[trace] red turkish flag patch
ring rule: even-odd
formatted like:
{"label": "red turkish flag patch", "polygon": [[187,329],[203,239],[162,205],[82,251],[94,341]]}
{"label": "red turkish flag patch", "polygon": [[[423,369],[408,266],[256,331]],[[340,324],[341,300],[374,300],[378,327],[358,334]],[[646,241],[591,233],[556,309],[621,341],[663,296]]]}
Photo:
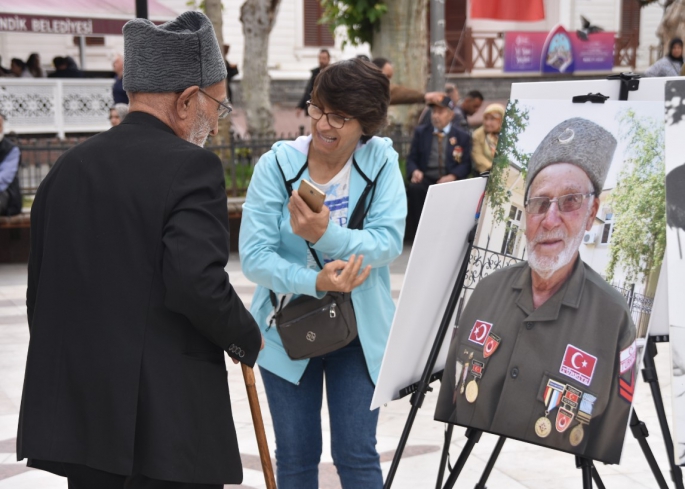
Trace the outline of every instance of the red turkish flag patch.
{"label": "red turkish flag patch", "polygon": [[472,342],[482,346],[485,342],[492,327],[492,324],[481,320],[477,320],[474,325],[471,331],[468,339]]}
{"label": "red turkish flag patch", "polygon": [[597,357],[585,352],[570,344],[568,344],[566,348],[563,360],[560,369],[560,373],[569,377],[587,386],[590,385],[597,361]]}

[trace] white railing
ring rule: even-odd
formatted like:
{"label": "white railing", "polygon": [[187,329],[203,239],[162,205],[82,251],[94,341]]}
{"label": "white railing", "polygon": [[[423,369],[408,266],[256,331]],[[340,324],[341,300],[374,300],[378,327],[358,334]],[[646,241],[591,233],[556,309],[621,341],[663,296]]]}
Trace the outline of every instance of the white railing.
{"label": "white railing", "polygon": [[112,104],[112,90],[113,80],[101,79],[62,79],[0,78],[0,112],[6,115],[5,132],[15,132],[19,134],[54,134],[63,139],[66,133],[93,133],[107,130],[110,126],[108,118],[109,108]]}

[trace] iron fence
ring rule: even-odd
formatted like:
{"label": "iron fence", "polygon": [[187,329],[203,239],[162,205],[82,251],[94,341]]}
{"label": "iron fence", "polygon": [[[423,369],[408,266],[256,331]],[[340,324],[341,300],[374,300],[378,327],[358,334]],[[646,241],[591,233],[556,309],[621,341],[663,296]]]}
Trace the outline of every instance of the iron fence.
{"label": "iron fence", "polygon": [[[225,171],[227,194],[231,196],[245,195],[255,165],[261,156],[270,150],[276,141],[291,140],[305,133],[302,130],[298,133],[288,133],[250,136],[249,134],[244,136],[231,132],[229,140],[224,143],[209,140],[205,147],[219,156]],[[20,185],[24,194],[33,195],[42,181],[60,156],[66,151],[88,138],[86,137],[61,140],[56,138],[14,138],[13,142],[21,148],[22,156],[19,174]],[[392,138],[394,147],[400,155],[401,164],[403,167],[411,142],[411,134],[403,131],[398,127],[390,127],[383,135]]]}
{"label": "iron fence", "polygon": [[[523,259],[479,247],[473,245],[469,261],[469,267],[464,284],[464,289],[470,291],[474,289],[480,280],[498,270],[523,261]],[[635,292],[635,284],[620,284],[612,283],[611,285],[623,295],[627,302],[639,336],[644,336],[648,326],[654,299],[648,296]]]}

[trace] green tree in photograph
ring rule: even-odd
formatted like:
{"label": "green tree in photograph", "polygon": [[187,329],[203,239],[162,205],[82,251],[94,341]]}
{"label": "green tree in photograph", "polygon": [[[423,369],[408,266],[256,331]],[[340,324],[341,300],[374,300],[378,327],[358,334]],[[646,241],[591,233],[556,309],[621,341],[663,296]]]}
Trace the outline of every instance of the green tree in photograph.
{"label": "green tree in photograph", "polygon": [[500,223],[504,221],[506,217],[504,206],[510,202],[511,193],[507,187],[507,181],[512,163],[516,164],[520,169],[522,178],[525,178],[530,155],[519,150],[518,145],[519,135],[527,129],[529,117],[529,113],[527,109],[520,107],[518,100],[512,100],[508,105],[499,137],[496,151],[486,190],[489,205],[493,210],[495,222]]}
{"label": "green tree in photograph", "polygon": [[607,280],[612,281],[616,270],[619,266],[625,271],[627,280],[631,282],[647,281],[651,272],[661,265],[666,244],[664,136],[664,127],[652,118],[638,117],[631,108],[619,114],[620,120],[619,138],[627,143],[624,166],[620,172],[617,185],[611,195],[611,205],[615,218],[610,247],[610,261],[607,267]]}

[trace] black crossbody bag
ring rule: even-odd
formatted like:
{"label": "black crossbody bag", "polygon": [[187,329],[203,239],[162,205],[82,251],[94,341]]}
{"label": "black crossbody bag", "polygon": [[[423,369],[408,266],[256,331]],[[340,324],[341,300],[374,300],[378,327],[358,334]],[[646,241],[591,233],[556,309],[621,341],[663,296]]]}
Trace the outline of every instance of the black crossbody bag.
{"label": "black crossbody bag", "polygon": [[[301,295],[283,306],[284,297],[279,304],[276,294],[270,289],[269,293],[274,312],[268,327],[275,323],[284,348],[289,357],[294,360],[304,359],[323,355],[342,348],[354,340],[357,335],[357,323],[351,296],[351,293],[329,292],[321,299],[305,295]],[[375,194],[376,182],[388,161],[383,166],[374,180],[370,180],[361,170],[353,156],[353,166],[366,182],[366,186],[348,221],[348,229],[363,229],[363,222],[370,209]],[[292,184],[299,179],[308,165],[307,161],[294,178],[287,181],[280,165],[276,159],[289,197],[292,193]],[[315,250],[307,243],[308,249],[320,269],[324,268]],[[370,195],[368,206],[365,200]]]}

